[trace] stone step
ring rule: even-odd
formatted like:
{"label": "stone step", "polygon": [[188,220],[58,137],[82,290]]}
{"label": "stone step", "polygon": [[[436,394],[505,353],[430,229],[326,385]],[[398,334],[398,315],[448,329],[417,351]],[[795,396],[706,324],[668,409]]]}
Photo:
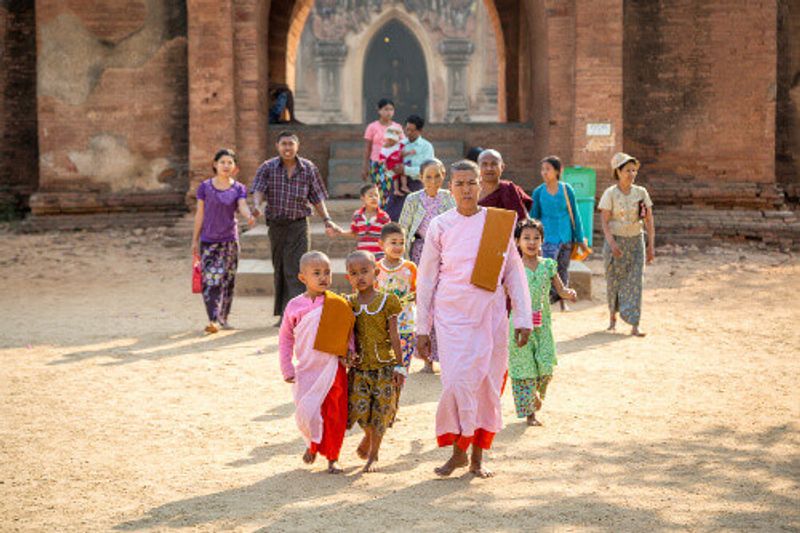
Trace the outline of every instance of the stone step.
{"label": "stone step", "polygon": [[[271,261],[258,259],[244,259],[239,261],[235,291],[236,295],[247,296],[269,296],[274,295],[274,271]],[[570,265],[570,286],[577,291],[580,300],[590,300],[592,293],[592,272],[583,262],[572,261]],[[348,292],[352,289],[345,275],[345,261],[341,258],[332,258],[333,285],[332,290],[339,292]]]}
{"label": "stone step", "polygon": [[365,150],[365,143],[363,139],[358,141],[340,141],[332,142],[330,146],[330,159],[351,159],[363,161]]}
{"label": "stone step", "polygon": [[[239,261],[236,278],[235,295],[240,296],[274,296],[274,272],[272,262],[268,260],[250,259],[244,259]],[[345,276],[345,259],[332,259],[333,283],[331,289],[337,292],[346,293],[352,290],[350,285]]]}
{"label": "stone step", "polygon": [[[325,201],[326,206],[331,217],[339,224],[347,223],[348,228],[353,215],[354,211],[361,208],[361,200],[357,197],[352,199],[334,198]],[[314,213],[314,220],[319,220]]]}
{"label": "stone step", "polygon": [[437,158],[443,161],[447,165],[465,157],[464,143],[459,141],[440,141],[434,143],[434,150]]}
{"label": "stone step", "polygon": [[592,294],[592,273],[588,266],[579,261],[571,261],[568,271],[569,273],[569,287],[575,289],[580,300],[591,300]]}
{"label": "stone step", "polygon": [[[260,224],[242,233],[240,237],[240,259],[258,259],[262,260],[271,259],[271,251],[267,228],[265,224]],[[332,258],[344,258],[347,254],[355,249],[356,241],[352,239],[342,238],[331,239],[325,233],[323,223],[312,223],[310,229],[310,245],[311,249],[322,251]],[[345,229],[349,229],[350,221],[337,220],[338,224]]]}
{"label": "stone step", "polygon": [[[358,198],[360,188],[363,184],[361,177],[363,165],[363,154],[364,146],[362,142],[343,142],[333,142],[330,151],[330,158],[328,162],[328,173],[327,184],[330,195],[334,198]],[[464,157],[464,143],[457,141],[441,141],[434,144],[435,154],[444,162],[446,166]]]}
{"label": "stone step", "polygon": [[[363,161],[365,146],[363,140],[357,141],[340,141],[332,142],[330,148],[330,160],[353,160],[358,161],[360,165]],[[464,157],[464,143],[459,141],[438,141],[433,142],[435,154],[438,158],[443,160],[454,161]]]}
{"label": "stone step", "polygon": [[361,178],[361,174],[363,166],[363,162],[358,159],[330,159],[328,163],[328,179],[327,183],[329,195],[333,198],[359,198],[359,190],[364,183]]}

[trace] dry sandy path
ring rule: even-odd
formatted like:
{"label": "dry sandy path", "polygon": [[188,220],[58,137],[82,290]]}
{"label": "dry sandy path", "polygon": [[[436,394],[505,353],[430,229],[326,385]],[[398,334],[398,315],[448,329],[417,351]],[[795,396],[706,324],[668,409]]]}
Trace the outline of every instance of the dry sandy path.
{"label": "dry sandy path", "polygon": [[431,472],[447,455],[433,445],[433,415],[439,391],[438,377],[413,373],[405,391],[398,423],[384,441],[381,473],[361,476],[354,452],[358,433],[347,436],[342,462],[347,474],[333,477],[300,462],[303,446],[293,422],[289,387],[280,380],[270,299],[240,298],[234,302],[234,321],[240,329],[208,337],[198,334],[205,317],[199,296],[190,294],[185,249],[164,247],[158,233],[139,236],[110,232],[98,234],[1,235],[6,253],[0,260],[2,322],[0,326],[0,531],[168,530],[329,531],[370,527],[374,530],[620,531],[665,530],[800,530],[800,304],[800,261],[788,255],[727,246],[704,253],[685,250],[662,255],[647,274],[643,327],[651,333],[645,340],[605,333],[602,277],[595,277],[595,301],[580,303],[572,313],[554,315],[560,362],[542,414],[543,428],[528,428],[515,418],[509,392],[503,399],[507,425],[490,456],[497,478],[477,481],[467,474],[440,481]]}

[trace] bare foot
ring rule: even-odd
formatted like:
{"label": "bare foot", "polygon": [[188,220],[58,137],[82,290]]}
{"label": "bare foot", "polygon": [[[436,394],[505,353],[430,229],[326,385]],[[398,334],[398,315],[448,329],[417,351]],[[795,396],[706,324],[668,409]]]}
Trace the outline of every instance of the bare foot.
{"label": "bare foot", "polygon": [[445,477],[449,476],[458,468],[462,468],[468,465],[466,454],[461,455],[457,455],[454,453],[443,465],[434,469],[434,472],[441,477]]}
{"label": "bare foot", "polygon": [[364,460],[368,459],[368,454],[370,446],[369,438],[365,435],[356,450],[356,453],[358,457]]}
{"label": "bare foot", "polygon": [[540,395],[538,391],[534,393],[534,398],[533,402],[534,406],[534,410],[537,411],[541,409],[542,405],[542,400]]}
{"label": "bare foot", "polygon": [[377,466],[378,456],[368,458],[366,463],[361,472],[368,473],[378,472],[378,464]]}
{"label": "bare foot", "polygon": [[532,414],[527,417],[527,425],[530,426],[542,426],[542,423],[536,419],[535,414]]}
{"label": "bare foot", "polygon": [[483,466],[481,462],[473,462],[470,466],[469,471],[474,475],[479,478],[484,479],[494,477],[494,472]]}
{"label": "bare foot", "polygon": [[568,312],[571,310],[569,306],[566,301],[562,299],[561,301],[560,299],[560,308],[562,312]]}
{"label": "bare foot", "polygon": [[218,324],[214,322],[210,322],[205,328],[205,332],[209,334],[213,334],[218,332],[220,328]]}
{"label": "bare foot", "polygon": [[425,361],[424,368],[420,371],[423,373],[433,374],[434,370],[432,362],[428,361]]}
{"label": "bare foot", "polygon": [[306,464],[313,464],[316,458],[316,454],[311,452],[310,449],[307,449],[304,454],[302,458],[303,460]]}
{"label": "bare foot", "polygon": [[634,326],[631,331],[631,335],[633,336],[640,337],[645,337],[646,333],[639,330],[637,326]]}
{"label": "bare foot", "polygon": [[616,320],[613,319],[609,321],[609,327],[608,325],[607,331],[615,331],[616,325]]}
{"label": "bare foot", "polygon": [[336,461],[330,461],[329,459],[327,471],[330,474],[339,474],[343,472],[343,471],[338,465]]}

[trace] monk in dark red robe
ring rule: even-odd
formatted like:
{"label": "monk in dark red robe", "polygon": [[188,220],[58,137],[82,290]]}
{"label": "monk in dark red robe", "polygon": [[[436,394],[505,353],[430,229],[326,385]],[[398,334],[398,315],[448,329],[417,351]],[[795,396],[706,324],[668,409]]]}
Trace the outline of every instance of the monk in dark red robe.
{"label": "monk in dark red robe", "polygon": [[501,179],[505,166],[501,155],[497,150],[489,149],[483,151],[478,158],[481,175],[482,189],[479,201],[480,206],[506,209],[516,212],[518,222],[527,218],[532,205],[532,199],[522,188],[510,181]]}

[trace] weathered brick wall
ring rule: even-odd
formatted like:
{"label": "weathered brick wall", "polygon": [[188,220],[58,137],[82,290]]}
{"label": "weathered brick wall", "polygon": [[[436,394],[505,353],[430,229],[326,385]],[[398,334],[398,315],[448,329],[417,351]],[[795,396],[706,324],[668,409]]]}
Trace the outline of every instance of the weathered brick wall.
{"label": "weathered brick wall", "polygon": [[[612,180],[609,162],[613,154],[622,148],[623,120],[623,0],[576,0],[575,4],[574,117],[572,132],[572,157],[566,163],[594,167],[597,172],[599,192]],[[610,124],[610,135],[589,135],[587,131],[588,124]]]}
{"label": "weathered brick wall", "polygon": [[571,159],[574,120],[575,88],[575,15],[574,2],[570,0],[544,0],[532,3],[532,9],[529,13],[533,30],[530,37],[532,41],[533,77],[531,105],[531,115],[535,130],[536,152],[539,159],[551,154],[557,154],[566,161]]}
{"label": "weathered brick wall", "polygon": [[186,4],[179,0],[118,0],[79,1],[38,0],[35,5],[38,46],[38,107],[40,192],[30,198],[33,214],[113,210],[123,208],[155,208],[179,205],[187,184],[187,115]]}
{"label": "weathered brick wall", "polygon": [[624,13],[624,148],[644,162],[641,178],[650,188],[657,202],[746,207],[770,206],[779,201],[774,185],[775,177],[776,2],[741,0],[658,2],[646,0],[627,0]]}
{"label": "weathered brick wall", "polygon": [[212,174],[211,164],[214,153],[222,147],[238,149],[236,93],[241,84],[237,84],[234,57],[234,9],[231,1],[199,0],[188,0],[187,5],[189,18],[187,27],[189,87],[189,150],[190,184],[186,193],[188,198],[193,198],[197,185]]}
{"label": "weathered brick wall", "polygon": [[778,181],[785,189],[788,197],[794,202],[800,201],[800,3],[787,0],[778,0],[778,73],[776,131],[776,172]]}
{"label": "weathered brick wall", "polygon": [[[534,163],[546,155],[557,154],[566,165],[593,166],[601,183],[607,183],[610,178],[608,162],[612,154],[622,146],[622,0],[528,0],[525,4],[528,23],[522,45],[516,53],[527,55],[520,62],[527,60],[531,72],[523,75],[519,90],[521,101],[528,110],[521,115],[534,125]],[[599,137],[587,137],[586,124],[598,122],[611,124],[611,135]],[[538,163],[529,172],[538,173]]]}
{"label": "weathered brick wall", "polygon": [[27,205],[27,198],[38,187],[36,89],[36,56],[35,11],[31,1],[10,0],[0,2],[0,211],[16,211]]}

